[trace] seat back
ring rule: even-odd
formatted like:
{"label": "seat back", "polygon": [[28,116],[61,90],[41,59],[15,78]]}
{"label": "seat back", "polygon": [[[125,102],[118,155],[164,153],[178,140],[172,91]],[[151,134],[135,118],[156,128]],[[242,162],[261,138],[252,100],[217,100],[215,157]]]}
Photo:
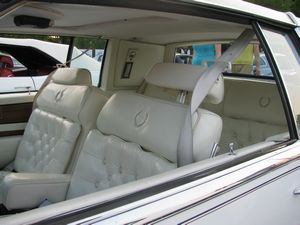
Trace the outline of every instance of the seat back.
{"label": "seat back", "polygon": [[56,70],[52,76],[52,80],[41,92],[36,100],[37,108],[34,109],[26,127],[23,137],[18,148],[14,164],[14,169],[19,172],[63,173],[66,169],[76,143],[83,129],[82,123],[87,115],[83,115],[85,105],[92,92],[91,87],[91,80],[90,73],[84,69],[61,68]]}
{"label": "seat back", "polygon": [[[190,102],[191,94],[200,76],[207,68],[206,66],[193,65],[189,64],[163,63],[157,63],[145,78],[148,85],[147,86],[144,94],[148,96],[155,96],[159,98],[166,99],[173,101],[176,99],[177,102],[186,103]],[[222,130],[222,120],[220,116],[210,111],[204,109],[198,108],[197,112],[193,116],[193,136],[194,134],[193,143],[194,147],[193,157],[194,161],[199,161],[210,157],[215,144],[219,143]],[[204,101],[213,104],[218,104],[223,101],[224,93],[224,81],[222,75],[220,75],[216,82],[209,91]],[[186,92],[185,101],[181,101],[181,93]],[[155,94],[150,90],[155,90]]]}
{"label": "seat back", "polygon": [[85,142],[73,175],[68,193],[67,198],[71,198],[104,189],[163,172],[171,169],[176,168],[176,151],[180,128],[186,111],[186,107],[175,103],[174,104],[137,94],[126,92],[118,92],[110,98],[101,111],[97,120],[97,129],[90,131]]}
{"label": "seat back", "polygon": [[219,105],[203,104],[204,108],[219,114],[222,118],[224,124],[220,142],[221,152],[219,153],[225,153],[229,151],[229,145],[233,143],[234,150],[264,141],[271,136],[285,132],[288,130],[287,124],[279,94],[276,84],[270,81],[264,81],[244,79],[233,79],[227,78],[225,81],[225,97],[223,102]]}

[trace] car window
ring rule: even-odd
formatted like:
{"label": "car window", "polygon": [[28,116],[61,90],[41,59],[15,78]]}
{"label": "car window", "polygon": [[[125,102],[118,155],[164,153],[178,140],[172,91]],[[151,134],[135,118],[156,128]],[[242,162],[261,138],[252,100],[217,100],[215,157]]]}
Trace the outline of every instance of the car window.
{"label": "car window", "polygon": [[[231,64],[231,70],[225,75],[247,75],[269,77],[273,77],[272,72],[266,57],[263,51],[258,43],[250,43],[247,47],[235,61]],[[195,43],[188,46],[183,46],[177,47],[175,51],[174,62],[179,63],[192,64],[199,65],[204,64],[210,66],[223,54],[230,45],[230,43],[204,43],[206,44],[199,43]]]}
{"label": "car window", "polygon": [[0,63],[1,67],[0,74],[0,93],[8,93],[34,91],[38,90],[51,72],[55,69],[57,64],[65,63],[68,49],[68,44],[63,43],[69,43],[69,38],[65,38],[58,36],[23,35],[7,35],[3,34],[0,38]]}
{"label": "car window", "polygon": [[[21,35],[3,35],[0,39],[0,89],[0,93],[35,91],[39,90],[49,74],[56,69],[58,64],[66,64],[69,47],[71,41],[70,37],[57,36]],[[93,38],[74,38],[74,46],[70,63],[70,67],[75,67],[86,68],[91,72],[93,85],[98,87],[100,80],[100,74],[106,41],[101,39]]]}
{"label": "car window", "polygon": [[89,70],[92,76],[92,82],[93,86],[98,86],[100,85],[101,75],[101,69],[103,56],[106,43],[106,40],[95,38],[75,38],[74,41],[74,46],[71,59],[70,66],[71,67],[85,68]]}
{"label": "car window", "polygon": [[300,107],[299,102],[300,94],[299,96],[300,84],[300,58],[299,53],[293,43],[288,34],[283,33],[266,28],[263,28],[263,32],[267,39],[270,46],[275,59],[279,70],[281,74],[288,93],[288,97],[290,98],[291,105],[294,115],[296,121],[298,126],[298,132],[300,132]]}

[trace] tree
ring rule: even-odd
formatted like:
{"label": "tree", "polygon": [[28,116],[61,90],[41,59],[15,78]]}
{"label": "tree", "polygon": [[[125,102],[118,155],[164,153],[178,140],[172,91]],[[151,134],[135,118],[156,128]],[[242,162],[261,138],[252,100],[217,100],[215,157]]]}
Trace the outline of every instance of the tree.
{"label": "tree", "polygon": [[247,0],[247,1],[273,9],[280,11],[286,12],[289,11],[293,12],[295,15],[300,17],[300,0]]}
{"label": "tree", "polygon": [[300,17],[300,0],[296,0],[292,1],[294,2],[292,6],[291,5],[291,10],[296,16]]}

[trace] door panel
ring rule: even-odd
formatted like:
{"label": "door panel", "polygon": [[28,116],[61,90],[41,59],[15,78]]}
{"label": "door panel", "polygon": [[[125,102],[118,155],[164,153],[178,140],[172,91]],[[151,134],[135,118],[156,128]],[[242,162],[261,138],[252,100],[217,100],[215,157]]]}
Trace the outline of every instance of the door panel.
{"label": "door panel", "polygon": [[263,225],[267,224],[280,225],[284,224],[295,225],[300,224],[300,218],[299,214],[300,208],[300,196],[298,196],[293,193],[296,188],[300,186],[300,169],[298,168],[286,174],[285,174],[278,178],[244,195],[237,198],[206,215],[199,216],[190,220],[190,224],[220,224],[221,219],[224,218],[225,224],[237,225],[241,224],[250,225],[250,224]]}
{"label": "door panel", "polygon": [[29,117],[31,113],[32,107],[32,103],[30,102],[28,103],[11,104],[1,105],[0,108],[0,124],[20,123],[27,122]]}
{"label": "door panel", "polygon": [[5,93],[0,94],[0,169],[4,167],[14,160],[17,148],[21,139],[32,110],[32,103],[34,99],[35,93],[33,92],[30,93],[26,92],[21,93],[17,93],[3,94]]}
{"label": "door panel", "polygon": [[24,129],[29,118],[32,110],[32,104],[35,94],[36,93],[30,93],[27,92],[23,93],[1,94],[0,97],[0,137],[4,136],[19,135],[23,133]]}
{"label": "door panel", "polygon": [[212,199],[202,204],[195,205],[179,213],[168,218],[162,219],[158,224],[171,224],[180,222],[180,224],[195,224],[208,225],[212,224],[249,225],[264,225],[268,224],[277,225],[287,224],[292,225],[300,225],[300,196],[293,193],[300,185],[300,159],[290,163],[284,166],[239,187]]}
{"label": "door panel", "polygon": [[7,137],[0,137],[0,169],[4,168],[7,165],[15,159],[16,152],[20,142],[22,136],[9,136]]}

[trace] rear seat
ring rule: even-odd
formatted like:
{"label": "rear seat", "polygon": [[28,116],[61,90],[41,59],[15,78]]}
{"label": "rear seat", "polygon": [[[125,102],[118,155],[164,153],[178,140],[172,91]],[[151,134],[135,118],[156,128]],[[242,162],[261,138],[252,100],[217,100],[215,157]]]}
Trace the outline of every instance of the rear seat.
{"label": "rear seat", "polygon": [[225,92],[224,101],[218,105],[213,105],[205,103],[204,102],[203,107],[213,111],[221,116],[222,116],[224,125],[220,143],[221,151],[220,153],[228,152],[230,143],[233,143],[234,149],[240,148],[264,141],[269,137],[287,131],[287,124],[277,87],[274,83],[266,81],[266,82],[253,81],[249,80],[227,79],[225,83]]}
{"label": "rear seat", "polygon": [[[220,149],[219,155],[229,151],[229,144],[233,143],[233,148],[236,149],[260,142],[265,141],[268,137],[285,132],[288,130],[284,112],[283,109],[277,87],[272,81],[267,81],[263,82],[259,81],[252,81],[248,79],[244,79],[226,78],[224,83],[225,85],[224,90],[225,88],[224,100],[218,104],[211,104],[213,101],[204,101],[201,106],[203,108],[213,112],[221,116],[223,120],[223,128],[221,138],[219,143]],[[148,96],[154,96],[162,99],[166,99],[172,101],[177,101],[177,97],[180,92],[178,89],[168,89],[159,87],[156,85],[147,84],[147,85],[143,93]],[[188,93],[186,103],[188,103],[192,93]]]}
{"label": "rear seat", "polygon": [[[4,204],[8,209],[29,208],[35,207],[45,199],[51,202],[56,202],[69,199],[143,178],[176,168],[177,156],[177,146],[179,135],[187,113],[187,105],[174,103],[130,92],[118,92],[111,97],[105,105],[98,116],[96,129],[90,131],[85,141],[69,185],[69,178],[60,175],[48,177],[32,174],[21,175],[17,174],[12,174],[5,179],[5,187],[3,193]],[[194,160],[198,161],[209,157],[214,143],[218,141],[221,133],[222,121],[220,117],[206,110],[198,109],[193,125],[194,133]],[[172,73],[174,69],[173,65],[161,66],[157,65],[149,74],[154,76],[153,80],[159,79],[166,73]],[[183,64],[175,69],[183,68],[187,77],[192,70],[194,76],[199,67],[194,68]],[[21,193],[23,197],[21,203],[18,198]],[[157,76],[154,71],[162,76]],[[178,81],[176,85],[181,85]],[[32,185],[28,188],[28,183]]]}

